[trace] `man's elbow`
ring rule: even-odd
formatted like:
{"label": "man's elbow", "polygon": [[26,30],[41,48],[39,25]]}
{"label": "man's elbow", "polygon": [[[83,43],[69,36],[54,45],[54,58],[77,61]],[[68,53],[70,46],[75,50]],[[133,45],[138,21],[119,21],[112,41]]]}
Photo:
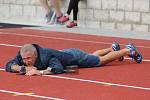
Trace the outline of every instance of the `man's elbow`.
{"label": "man's elbow", "polygon": [[11,64],[9,63],[8,62],[5,66],[5,71],[8,72],[12,72],[11,68]]}
{"label": "man's elbow", "polygon": [[10,66],[6,66],[5,69],[6,72],[11,72],[11,70]]}

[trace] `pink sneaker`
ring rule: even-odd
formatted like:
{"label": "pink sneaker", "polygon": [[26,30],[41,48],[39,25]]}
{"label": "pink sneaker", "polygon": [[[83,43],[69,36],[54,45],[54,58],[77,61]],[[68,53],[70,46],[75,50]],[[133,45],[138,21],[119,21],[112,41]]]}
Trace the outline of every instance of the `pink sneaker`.
{"label": "pink sneaker", "polygon": [[69,17],[65,16],[60,17],[58,20],[60,23],[63,23],[69,20]]}
{"label": "pink sneaker", "polygon": [[69,24],[67,26],[67,28],[71,28],[75,26],[77,26],[77,22],[76,24],[74,21],[73,21],[69,22]]}

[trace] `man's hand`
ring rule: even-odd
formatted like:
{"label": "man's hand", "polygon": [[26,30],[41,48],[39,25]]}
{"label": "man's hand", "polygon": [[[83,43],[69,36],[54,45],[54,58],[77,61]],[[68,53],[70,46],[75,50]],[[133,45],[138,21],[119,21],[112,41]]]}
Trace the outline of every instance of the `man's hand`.
{"label": "man's hand", "polygon": [[30,66],[31,67],[25,66],[20,66],[20,70],[19,73],[20,75],[24,75],[29,71],[33,69],[38,69],[36,67]]}
{"label": "man's hand", "polygon": [[25,75],[30,76],[37,75],[41,75],[40,71],[35,69],[31,69],[27,71]]}
{"label": "man's hand", "polygon": [[21,70],[21,66],[20,66],[16,64],[17,65],[12,65],[11,68],[12,71],[15,72],[19,72]]}
{"label": "man's hand", "polygon": [[37,68],[33,66],[26,66],[26,72],[31,71],[29,70],[35,69],[36,71]]}

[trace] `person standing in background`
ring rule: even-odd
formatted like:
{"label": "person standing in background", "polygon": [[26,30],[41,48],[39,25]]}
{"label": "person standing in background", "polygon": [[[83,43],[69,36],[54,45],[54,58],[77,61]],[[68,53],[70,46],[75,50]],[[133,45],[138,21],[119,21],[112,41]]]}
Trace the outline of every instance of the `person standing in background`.
{"label": "person standing in background", "polygon": [[61,17],[57,20],[61,23],[64,23],[68,21],[69,20],[69,16],[72,10],[73,10],[73,21],[70,21],[67,25],[68,28],[71,28],[77,26],[77,19],[78,9],[78,5],[80,0],[70,0],[67,12],[64,16]]}
{"label": "person standing in background", "polygon": [[59,0],[51,0],[52,6],[53,6],[55,11],[54,12],[48,4],[48,0],[40,0],[41,6],[45,9],[46,13],[46,16],[45,16],[47,20],[47,24],[55,24],[53,23],[58,22],[58,19],[63,15],[60,9],[60,4]]}

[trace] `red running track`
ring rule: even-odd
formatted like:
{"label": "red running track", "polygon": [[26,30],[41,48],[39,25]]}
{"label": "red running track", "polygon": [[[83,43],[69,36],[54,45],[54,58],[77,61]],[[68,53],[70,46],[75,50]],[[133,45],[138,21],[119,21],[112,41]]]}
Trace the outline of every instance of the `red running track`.
{"label": "red running track", "polygon": [[[150,66],[150,56],[148,51],[150,51],[150,41],[145,40],[131,39],[121,38],[109,37],[90,35],[85,35],[70,33],[57,32],[37,30],[21,29],[0,29],[0,46],[1,54],[0,65],[3,66],[10,59],[15,56],[17,52],[23,44],[28,43],[35,43],[39,44],[44,47],[47,47],[57,49],[62,49],[72,47],[76,47],[84,50],[88,52],[92,52],[99,49],[105,48],[110,46],[113,41],[120,41],[122,49],[124,47],[123,45],[129,42],[136,44],[138,48],[141,52],[143,56],[144,60],[141,64],[136,64],[135,62],[126,59],[124,62],[120,62],[116,61],[104,67],[79,69],[79,74],[66,74],[50,76],[27,76],[17,75],[13,73],[8,73],[4,71],[0,71],[0,92],[1,100],[7,100],[11,98],[11,100],[34,100],[49,99],[53,100],[57,99],[74,100],[130,100],[150,100],[150,81],[149,79],[150,75],[149,71],[150,69],[149,64]],[[12,92],[26,93],[22,95],[18,95],[18,93],[14,93]],[[106,84],[111,83],[110,86]]]}

